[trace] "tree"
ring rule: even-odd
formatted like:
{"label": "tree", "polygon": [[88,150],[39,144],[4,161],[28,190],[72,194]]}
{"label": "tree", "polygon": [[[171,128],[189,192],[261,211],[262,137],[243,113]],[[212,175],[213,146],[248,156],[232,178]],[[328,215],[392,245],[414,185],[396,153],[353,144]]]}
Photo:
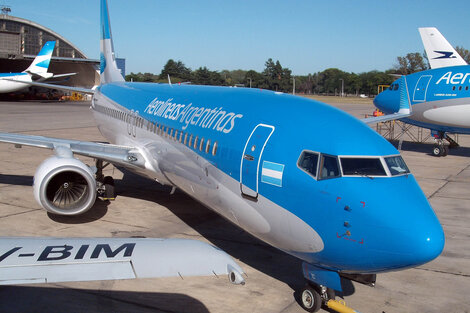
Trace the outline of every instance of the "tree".
{"label": "tree", "polygon": [[136,74],[132,72],[130,73],[132,74],[126,75],[125,79],[126,81],[143,82],[157,82],[158,80],[158,76],[154,74],[150,73],[142,73],[140,72]]}
{"label": "tree", "polygon": [[425,62],[423,57],[420,53],[416,52],[417,53],[408,53],[406,56],[402,57],[397,57],[397,61],[398,63],[395,67],[397,71],[404,75],[410,74],[415,72],[422,71],[428,69],[428,67]]}
{"label": "tree", "polygon": [[222,76],[216,71],[211,71],[205,67],[201,67],[192,73],[192,83],[200,85],[220,85],[218,86],[224,85],[225,82]]}
{"label": "tree", "polygon": [[160,79],[165,80],[167,79],[168,75],[169,75],[173,82],[174,81],[182,80],[186,81],[190,80],[191,74],[191,69],[186,67],[183,62],[179,61],[175,62],[173,59],[169,59],[162,70],[160,74]]}
{"label": "tree", "polygon": [[462,47],[458,46],[456,46],[455,49],[460,56],[469,64],[470,64],[470,51]]}
{"label": "tree", "polygon": [[283,68],[278,60],[274,63],[270,57],[265,63],[265,69],[262,74],[265,78],[266,83],[269,89],[277,91],[289,92],[292,88],[291,77],[291,70],[287,68]]}

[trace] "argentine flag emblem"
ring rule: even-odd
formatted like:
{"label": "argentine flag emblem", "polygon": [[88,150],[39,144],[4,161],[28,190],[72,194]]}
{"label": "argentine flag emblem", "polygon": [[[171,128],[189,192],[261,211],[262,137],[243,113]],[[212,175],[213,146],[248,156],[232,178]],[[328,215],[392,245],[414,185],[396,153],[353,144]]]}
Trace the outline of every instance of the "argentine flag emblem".
{"label": "argentine flag emblem", "polygon": [[262,182],[280,187],[282,187],[282,178],[284,169],[284,165],[282,164],[275,163],[266,161],[263,161],[262,167],[261,180]]}

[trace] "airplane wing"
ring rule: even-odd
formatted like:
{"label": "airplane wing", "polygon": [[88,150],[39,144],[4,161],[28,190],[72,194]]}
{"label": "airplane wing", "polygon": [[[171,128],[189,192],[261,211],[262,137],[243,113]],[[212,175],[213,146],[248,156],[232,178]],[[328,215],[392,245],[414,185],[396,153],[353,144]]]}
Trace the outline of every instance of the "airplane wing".
{"label": "airplane wing", "polygon": [[418,28],[429,62],[431,69],[445,67],[463,65],[468,65],[465,61],[456,51],[452,46],[439,31],[436,27],[428,27],[424,28]]}
{"label": "airplane wing", "polygon": [[63,139],[48,137],[10,133],[0,133],[0,142],[11,143],[19,146],[23,145],[51,149],[55,150],[57,154],[65,154],[65,156],[70,156],[68,151],[81,155],[99,159],[118,165],[144,167],[145,160],[142,154],[136,149],[132,147],[93,142]]}
{"label": "airplane wing", "polygon": [[406,76],[402,76],[399,79],[399,88],[400,96],[399,111],[393,113],[380,116],[361,119],[364,123],[368,124],[372,124],[382,122],[399,119],[407,117],[412,115],[412,109],[410,101],[408,89]]}
{"label": "airplane wing", "polygon": [[[74,87],[58,85],[45,83],[35,82],[24,82],[22,81],[20,82],[26,85],[35,86],[52,89],[67,91],[82,93],[89,94],[94,94],[95,92],[94,90],[90,89],[82,88],[78,87]],[[11,79],[3,79],[5,80],[17,82],[19,82]],[[59,76],[53,76],[56,77],[61,77]]]}
{"label": "airplane wing", "polygon": [[395,120],[407,117],[411,115],[410,113],[392,113],[394,114],[389,114],[375,117],[371,117],[362,119],[360,120],[367,124],[371,124],[388,121],[393,120]]}
{"label": "airplane wing", "polygon": [[229,275],[229,280],[235,284],[244,284],[243,271],[233,259],[223,251],[211,245],[196,240],[178,239],[130,238],[43,238],[9,237],[0,239],[0,285],[104,280],[144,278],[188,276]]}

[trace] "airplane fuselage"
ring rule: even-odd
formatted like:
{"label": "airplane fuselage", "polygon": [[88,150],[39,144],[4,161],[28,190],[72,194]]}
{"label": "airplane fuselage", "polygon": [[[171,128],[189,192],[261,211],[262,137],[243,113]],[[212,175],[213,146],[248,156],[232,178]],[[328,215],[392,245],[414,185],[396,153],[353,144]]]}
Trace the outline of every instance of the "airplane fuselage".
{"label": "airplane fuselage", "polygon": [[447,67],[429,70],[407,75],[394,82],[389,88],[377,96],[374,100],[375,106],[386,113],[393,113],[399,111],[400,95],[400,86],[405,84],[409,95],[410,102],[412,106],[412,114],[409,118],[403,119],[405,122],[437,131],[455,133],[470,134],[470,65]]}
{"label": "airplane fuselage", "polygon": [[[380,272],[422,264],[439,255],[444,243],[443,231],[433,211],[412,174],[396,165],[402,160],[395,148],[366,125],[342,111],[312,100],[259,89],[197,86],[174,86],[163,84],[129,83],[107,83],[99,87],[93,99],[92,109],[100,131],[111,143],[135,147],[145,156],[145,168],[136,172],[164,184],[175,186],[255,236],[276,247],[309,262],[331,270],[355,273]],[[374,163],[376,168],[371,173],[345,167],[358,162]]]}
{"label": "airplane fuselage", "polygon": [[5,93],[18,91],[29,87],[30,86],[21,82],[31,82],[32,80],[31,75],[27,73],[22,72],[20,73],[1,73],[0,76],[0,93]]}

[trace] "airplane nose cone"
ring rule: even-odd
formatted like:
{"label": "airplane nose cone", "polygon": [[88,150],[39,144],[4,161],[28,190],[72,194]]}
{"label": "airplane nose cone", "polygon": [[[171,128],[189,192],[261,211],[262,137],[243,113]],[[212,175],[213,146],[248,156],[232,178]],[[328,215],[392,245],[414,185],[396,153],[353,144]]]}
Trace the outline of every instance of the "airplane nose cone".
{"label": "airplane nose cone", "polygon": [[421,229],[416,229],[411,232],[413,236],[408,243],[408,248],[411,255],[410,260],[411,266],[417,266],[431,261],[439,256],[443,250],[445,242],[444,232],[437,218],[424,224]]}

